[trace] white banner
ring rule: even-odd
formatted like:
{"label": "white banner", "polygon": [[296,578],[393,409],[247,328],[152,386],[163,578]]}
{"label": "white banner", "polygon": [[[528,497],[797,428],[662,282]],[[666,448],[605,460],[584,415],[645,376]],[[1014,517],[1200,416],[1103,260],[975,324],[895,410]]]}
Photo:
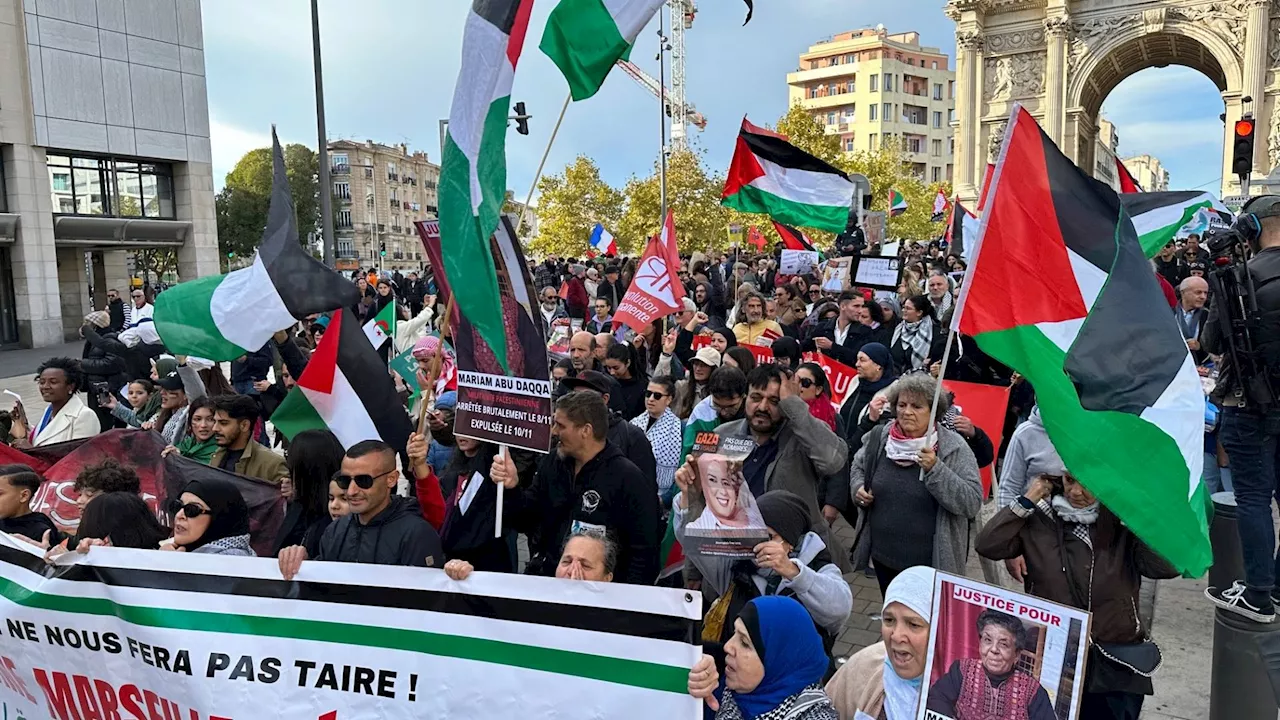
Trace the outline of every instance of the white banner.
{"label": "white banner", "polygon": [[0,652],[0,699],[8,718],[159,720],[344,720],[386,718],[701,718],[700,703],[686,694],[688,670],[702,653],[696,635],[701,601],[685,591],[486,573],[456,583],[439,570],[306,561],[294,581],[282,581],[275,560],[101,548],[54,567],[0,533],[0,613],[5,617]]}

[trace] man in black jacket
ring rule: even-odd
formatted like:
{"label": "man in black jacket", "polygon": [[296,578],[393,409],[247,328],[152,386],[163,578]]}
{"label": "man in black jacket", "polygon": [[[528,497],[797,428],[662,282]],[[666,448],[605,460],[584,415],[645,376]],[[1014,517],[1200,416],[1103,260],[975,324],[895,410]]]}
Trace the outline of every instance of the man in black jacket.
{"label": "man in black jacket", "polygon": [[591,370],[582,372],[577,377],[568,377],[561,381],[560,387],[565,393],[577,390],[589,390],[600,394],[611,411],[606,435],[609,443],[615,447],[637,467],[643,476],[656,482],[656,461],[647,435],[638,427],[631,425],[628,419],[614,410],[614,398],[619,388],[617,380],[603,373]]}
{"label": "man in black jacket", "polygon": [[[536,539],[531,551],[530,569],[551,576],[565,540],[575,530],[606,534],[615,540],[620,551],[614,581],[652,586],[658,574],[660,562],[661,525],[655,477],[647,477],[606,438],[610,415],[600,393],[576,390],[558,399],[551,432],[558,442],[555,453],[544,459],[530,485],[520,491],[513,515],[515,528]],[[491,479],[509,489],[518,487],[518,471],[509,456],[497,454],[491,468]]]}
{"label": "man in black jacket", "polygon": [[107,308],[110,318],[109,330],[118,333],[124,329],[126,322],[125,312],[123,300],[119,296],[118,290],[113,288],[108,290],[107,295]]}
{"label": "man in black jacket", "polygon": [[819,350],[835,360],[851,367],[856,366],[858,353],[864,344],[872,341],[872,329],[860,322],[859,315],[865,304],[865,299],[858,291],[848,290],[841,293],[838,300],[840,312],[836,318],[818,325],[811,336],[802,343],[802,350],[807,351]]}
{"label": "man in black jacket", "polygon": [[[319,556],[312,559],[325,561],[442,568],[444,556],[438,533],[424,518],[416,500],[393,494],[399,479],[395,450],[381,440],[366,440],[353,445],[345,454],[336,483],[344,490],[350,513],[329,525],[321,537]],[[279,555],[279,567],[286,581],[293,579],[307,555],[305,547],[299,545],[283,549]]]}
{"label": "man in black jacket", "polygon": [[599,299],[606,299],[609,303],[609,312],[612,313],[616,311],[627,290],[620,278],[620,270],[617,264],[611,264],[606,267],[604,280],[599,283],[596,296]]}

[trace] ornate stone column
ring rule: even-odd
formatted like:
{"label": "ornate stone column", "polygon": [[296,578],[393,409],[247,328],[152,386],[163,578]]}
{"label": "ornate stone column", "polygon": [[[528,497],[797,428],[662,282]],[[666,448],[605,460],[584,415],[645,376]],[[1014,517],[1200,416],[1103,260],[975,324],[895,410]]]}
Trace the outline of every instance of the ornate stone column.
{"label": "ornate stone column", "polygon": [[1046,60],[1045,89],[1045,100],[1043,126],[1050,139],[1062,148],[1065,117],[1064,99],[1066,79],[1065,75],[1067,44],[1070,32],[1070,18],[1064,13],[1047,17],[1045,21]]}
{"label": "ornate stone column", "polygon": [[1254,176],[1265,176],[1271,168],[1265,166],[1268,160],[1265,141],[1269,132],[1264,95],[1266,76],[1270,63],[1268,52],[1268,20],[1270,0],[1245,0],[1247,19],[1245,38],[1243,94],[1252,98],[1251,108],[1255,117]]}
{"label": "ornate stone column", "polygon": [[982,62],[983,35],[978,29],[957,30],[957,72],[955,107],[959,129],[955,160],[956,190],[958,195],[966,199],[976,198],[978,192],[977,183],[980,179],[974,176],[978,155],[986,150],[978,143],[981,132],[981,113],[978,78]]}

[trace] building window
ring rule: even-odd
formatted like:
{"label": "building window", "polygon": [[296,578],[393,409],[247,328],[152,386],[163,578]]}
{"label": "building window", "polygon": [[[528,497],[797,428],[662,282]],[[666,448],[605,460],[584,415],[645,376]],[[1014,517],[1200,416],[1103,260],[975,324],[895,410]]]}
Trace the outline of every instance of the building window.
{"label": "building window", "polygon": [[954,155],[954,147],[955,143],[954,138],[948,138],[948,155],[950,156]]}
{"label": "building window", "polygon": [[876,121],[878,118],[878,105],[874,104],[869,106],[869,121]]}
{"label": "building window", "polygon": [[876,133],[870,133],[869,138],[868,148],[871,152],[877,150],[879,146],[878,141],[878,137]]}
{"label": "building window", "polygon": [[854,152],[855,148],[853,137],[845,138],[844,145],[844,150],[847,152]]}
{"label": "building window", "polygon": [[836,112],[827,112],[826,123],[828,125],[832,125],[836,124]]}
{"label": "building window", "polygon": [[856,89],[855,80],[849,80],[846,84],[846,93],[854,93]]}
{"label": "building window", "polygon": [[943,87],[941,83],[935,83],[933,86],[933,100],[943,100]]}
{"label": "building window", "polygon": [[882,114],[886,122],[890,122],[894,116],[892,111],[894,106],[890,103],[884,103],[883,106]]}
{"label": "building window", "polygon": [[395,163],[389,162],[387,164],[387,173],[388,179],[393,181],[398,179],[397,167]]}
{"label": "building window", "polygon": [[337,214],[337,218],[336,227],[346,229],[352,228],[352,216],[350,210],[340,210]]}
{"label": "building window", "polygon": [[947,114],[948,112],[948,123],[955,123],[955,109],[948,109]]}
{"label": "building window", "polygon": [[936,70],[938,69],[938,63],[936,60],[931,62],[931,69]]}
{"label": "building window", "polygon": [[940,157],[942,150],[942,141],[938,139],[931,140],[931,154],[936,157]]}
{"label": "building window", "polygon": [[334,189],[333,193],[335,197],[349,200],[351,196],[350,193],[350,186],[348,182],[338,182],[334,184]]}
{"label": "building window", "polygon": [[53,207],[58,214],[89,215],[170,219],[175,218],[175,210],[172,166],[164,163],[140,162],[125,158],[76,157],[50,154],[47,158]]}
{"label": "building window", "polygon": [[907,139],[907,151],[914,153],[918,153],[922,152],[922,138],[915,136],[909,136]]}
{"label": "building window", "polygon": [[948,99],[954,99],[954,81],[948,81]]}
{"label": "building window", "polygon": [[347,153],[335,153],[330,156],[331,162],[331,167],[338,170],[349,170],[349,161]]}
{"label": "building window", "polygon": [[913,58],[908,58],[908,64],[912,66],[916,65],[915,64],[915,59]]}
{"label": "building window", "polygon": [[936,183],[941,181],[941,174],[942,168],[936,166],[931,168],[931,180]]}
{"label": "building window", "polygon": [[893,92],[893,74],[885,73],[882,80],[882,86],[884,93]]}
{"label": "building window", "polygon": [[935,111],[932,113],[933,127],[936,128],[942,128],[942,111]]}
{"label": "building window", "polygon": [[856,114],[856,106],[852,105],[845,108],[843,122],[850,123],[855,122]]}
{"label": "building window", "polygon": [[879,88],[879,75],[872,74],[870,78],[870,92],[878,92]]}

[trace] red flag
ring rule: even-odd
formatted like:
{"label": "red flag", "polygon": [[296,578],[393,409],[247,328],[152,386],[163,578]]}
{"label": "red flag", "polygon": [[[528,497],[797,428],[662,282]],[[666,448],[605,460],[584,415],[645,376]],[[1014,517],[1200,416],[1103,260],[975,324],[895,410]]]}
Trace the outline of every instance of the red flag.
{"label": "red flag", "polygon": [[977,209],[977,213],[981,214],[985,206],[995,169],[995,165],[989,163],[986,167],[980,193]]}
{"label": "red flag", "polygon": [[1120,158],[1116,157],[1115,160],[1116,170],[1119,181],[1119,189],[1120,193],[1139,193],[1143,191]]}
{"label": "red flag", "polygon": [[764,236],[756,226],[751,226],[748,235],[748,242],[755,246],[758,252],[762,252],[767,244]]}
{"label": "red flag", "polygon": [[[967,417],[987,434],[997,456],[1003,441],[1003,428],[1011,388],[1004,386],[998,386],[949,380],[943,380],[943,387],[953,393],[955,405],[963,416]],[[992,478],[993,465],[979,469],[985,497],[989,495],[992,487]]]}
{"label": "red flag", "polygon": [[614,328],[624,324],[639,332],[646,328],[657,318],[683,310],[684,289],[678,277],[680,263],[676,239],[673,214],[668,213],[661,235],[650,238],[630,286],[614,314]]}

